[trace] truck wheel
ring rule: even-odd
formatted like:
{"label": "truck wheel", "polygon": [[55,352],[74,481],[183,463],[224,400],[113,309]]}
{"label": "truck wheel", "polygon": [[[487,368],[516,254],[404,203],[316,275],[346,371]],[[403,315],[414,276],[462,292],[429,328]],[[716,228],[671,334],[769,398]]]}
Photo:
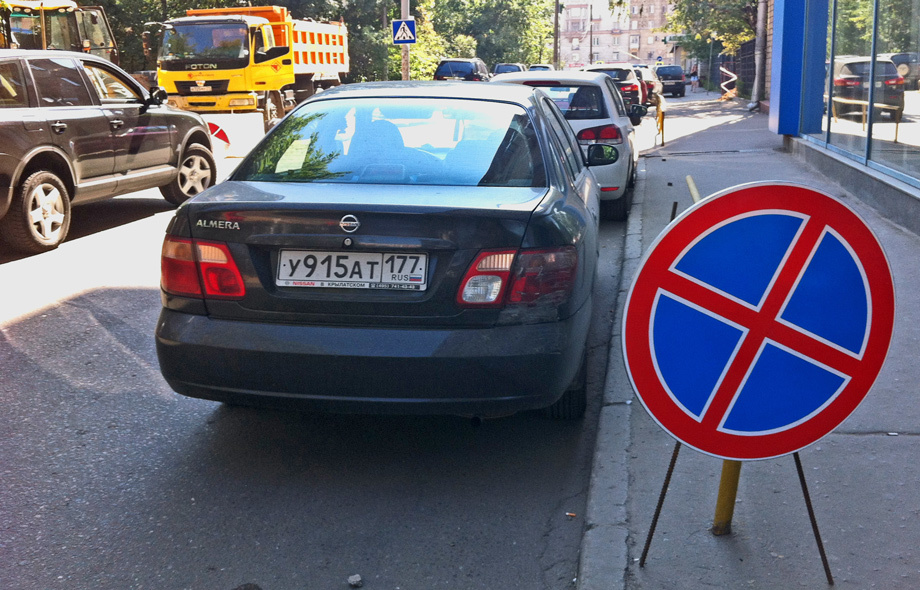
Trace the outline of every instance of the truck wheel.
{"label": "truck wheel", "polygon": [[168,184],[160,187],[161,194],[171,204],[178,205],[208,188],[216,183],[216,165],[212,154],[205,146],[196,143],[188,146],[184,152],[182,161],[179,165],[175,179]]}
{"label": "truck wheel", "polygon": [[65,185],[57,175],[49,171],[39,171],[30,175],[20,186],[8,212],[0,222],[0,235],[6,244],[17,251],[33,254],[52,250],[63,242],[68,232],[71,221],[71,202]]}

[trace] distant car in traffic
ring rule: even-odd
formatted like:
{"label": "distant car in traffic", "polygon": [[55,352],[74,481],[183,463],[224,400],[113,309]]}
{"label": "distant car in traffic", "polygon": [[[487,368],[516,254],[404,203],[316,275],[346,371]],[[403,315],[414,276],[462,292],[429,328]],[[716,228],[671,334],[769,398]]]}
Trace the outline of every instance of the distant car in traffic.
{"label": "distant car in traffic", "polygon": [[170,203],[179,204],[216,183],[216,169],[208,127],[197,114],[168,108],[165,91],[156,87],[151,93],[124,71],[107,60],[84,53],[34,50],[0,50],[0,175],[4,180],[0,193],[0,239],[8,247],[24,253],[39,253],[58,247],[66,238],[71,225],[71,206],[156,187]]}
{"label": "distant car in traffic", "polygon": [[649,106],[658,104],[663,92],[663,85],[654,70],[645,65],[635,65],[638,76],[645,86],[646,94],[645,105]]}
{"label": "distant car in traffic", "polygon": [[552,100],[539,89],[507,84],[387,82],[339,86],[309,98],[271,130],[225,181],[183,205],[170,223],[162,249],[162,310],[155,332],[160,371],[173,389],[184,395],[236,404],[302,408],[329,412],[454,414],[486,417],[539,408],[556,418],[579,418],[586,408],[585,367],[598,255],[599,185],[590,167],[607,165],[618,158],[618,148],[595,144],[584,158],[575,135]]}
{"label": "distant car in traffic", "polygon": [[531,64],[528,69],[532,71],[552,71],[556,69],[553,64]]}
{"label": "distant car in traffic", "polygon": [[[841,56],[835,59],[832,72],[833,100],[834,114],[839,115],[854,112],[867,112],[871,84],[870,69],[873,61],[870,57],[860,56]],[[886,105],[891,108],[880,108],[880,112],[899,120],[904,109],[904,78],[899,74],[895,65],[890,59],[880,59],[875,60],[875,91],[873,97],[875,105]]]}
{"label": "distant car in traffic", "polygon": [[890,59],[895,65],[899,74],[905,79],[905,90],[916,90],[920,81],[920,53],[916,52],[900,52],[898,53],[888,53],[878,54],[878,58]]}
{"label": "distant car in traffic", "polygon": [[679,65],[662,65],[654,68],[654,70],[662,84],[662,94],[670,94],[675,97],[683,97],[686,93],[686,77],[682,67]]}
{"label": "distant car in traffic", "polygon": [[436,68],[434,75],[434,80],[444,81],[451,80],[480,81],[487,81],[492,77],[483,61],[478,58],[448,58],[441,60]]}
{"label": "distant car in traffic", "polygon": [[493,71],[494,75],[505,73],[525,71],[527,70],[527,66],[521,63],[499,63],[494,66]]}
{"label": "distant car in traffic", "polygon": [[645,86],[639,78],[635,69],[631,64],[625,63],[617,63],[613,64],[601,64],[582,67],[582,71],[600,72],[604,73],[613,78],[620,92],[627,104],[645,104],[647,100],[647,90]]}
{"label": "distant car in traffic", "polygon": [[492,84],[501,82],[521,84],[541,88],[557,105],[574,131],[579,142],[586,153],[590,145],[603,144],[615,146],[620,152],[620,159],[606,166],[596,166],[591,168],[601,185],[601,204],[603,217],[622,221],[627,217],[631,200],[631,193],[635,182],[639,154],[635,142],[634,126],[639,124],[648,109],[639,105],[626,106],[613,79],[601,72],[561,71],[524,72],[499,75],[492,79]]}

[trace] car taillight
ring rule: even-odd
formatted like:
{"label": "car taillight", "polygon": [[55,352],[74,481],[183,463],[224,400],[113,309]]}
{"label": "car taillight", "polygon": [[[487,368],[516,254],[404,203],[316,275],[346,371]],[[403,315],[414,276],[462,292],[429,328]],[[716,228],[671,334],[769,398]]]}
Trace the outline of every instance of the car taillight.
{"label": "car taillight", "polygon": [[188,297],[203,298],[238,299],[245,295],[245,286],[240,272],[226,244],[223,243],[177,238],[168,235],[164,241],[161,256],[161,286],[164,291],[171,294]]}
{"label": "car taillight", "polygon": [[856,87],[860,86],[861,82],[857,79],[838,78],[834,80],[834,86],[839,87]]}
{"label": "car taillight", "polygon": [[577,139],[584,144],[589,144],[595,142],[599,142],[611,144],[619,144],[623,142],[623,137],[619,128],[615,125],[610,124],[601,126],[584,129],[578,132]]}
{"label": "car taillight", "polygon": [[470,266],[462,280],[457,295],[457,301],[461,306],[490,307],[500,306],[503,302],[503,296],[508,284],[513,261],[517,250],[504,250],[502,251],[484,251],[480,253]]}
{"label": "car taillight", "polygon": [[684,74],[681,74],[681,79],[680,77],[681,82],[685,82],[686,80],[686,79]]}
{"label": "car taillight", "polygon": [[577,272],[578,256],[574,247],[569,246],[555,249],[522,250],[516,260],[512,275],[513,282],[508,295],[508,302],[532,305],[543,303],[558,305],[566,301],[570,295],[573,288]]}
{"label": "car taillight", "polygon": [[904,78],[900,76],[896,78],[885,79],[884,83],[889,86],[903,85],[904,83]]}
{"label": "car taillight", "polygon": [[471,264],[464,277],[457,295],[457,303],[463,307],[500,307],[504,305],[516,305],[533,306],[539,304],[559,305],[565,302],[571,294],[577,273],[578,260],[577,251],[571,245],[559,248],[488,251],[481,252]]}
{"label": "car taillight", "polygon": [[628,84],[620,87],[621,92],[622,91],[629,92],[634,92],[639,90],[638,85],[634,84]]}

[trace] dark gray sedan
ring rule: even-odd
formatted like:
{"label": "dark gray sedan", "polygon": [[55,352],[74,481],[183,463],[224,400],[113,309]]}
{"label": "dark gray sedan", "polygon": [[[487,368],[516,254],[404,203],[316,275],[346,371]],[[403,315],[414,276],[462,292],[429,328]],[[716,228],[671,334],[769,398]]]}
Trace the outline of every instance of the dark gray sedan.
{"label": "dark gray sedan", "polygon": [[242,405],[289,406],[332,412],[450,414],[491,417],[535,408],[560,418],[579,418],[585,410],[585,358],[598,253],[598,184],[589,166],[607,164],[619,157],[615,147],[597,145],[585,157],[558,107],[540,90],[524,86],[397,82],[343,86],[312,97],[279,123],[224,182],[182,205],[169,225],[162,252],[163,309],[155,333],[160,369],[173,390],[185,395]]}

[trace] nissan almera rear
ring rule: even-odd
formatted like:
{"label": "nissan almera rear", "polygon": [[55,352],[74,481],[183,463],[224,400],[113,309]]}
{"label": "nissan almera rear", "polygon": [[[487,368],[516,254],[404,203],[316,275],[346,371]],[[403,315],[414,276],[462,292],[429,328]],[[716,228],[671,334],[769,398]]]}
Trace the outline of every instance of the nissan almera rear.
{"label": "nissan almera rear", "polygon": [[619,156],[614,148],[593,150],[586,163],[575,137],[556,106],[538,89],[514,86],[426,82],[343,86],[311,98],[278,124],[225,181],[179,208],[168,228],[162,251],[162,311],[155,334],[161,372],[175,392],[233,404],[294,407],[331,412],[452,414],[492,417],[540,407],[555,417],[580,417],[585,407],[584,368],[598,250],[598,186],[588,164],[606,165]]}

